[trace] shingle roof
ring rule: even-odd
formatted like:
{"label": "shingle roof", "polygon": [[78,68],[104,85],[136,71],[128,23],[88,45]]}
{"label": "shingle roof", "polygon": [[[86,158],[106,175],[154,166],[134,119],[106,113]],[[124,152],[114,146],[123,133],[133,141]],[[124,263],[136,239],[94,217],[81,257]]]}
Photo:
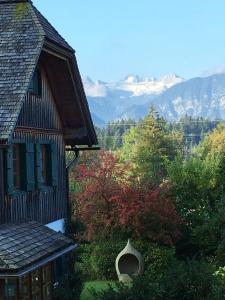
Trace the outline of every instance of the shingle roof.
{"label": "shingle roof", "polygon": [[46,36],[46,38],[67,49],[67,50],[74,51],[73,49],[65,40],[57,31],[42,14],[35,8],[34,9],[34,10],[40,23],[41,24]]}
{"label": "shingle roof", "polygon": [[12,132],[16,122],[23,103],[23,100],[25,95],[43,45],[45,34],[34,12],[30,3],[5,3],[1,0],[0,13],[0,139],[7,139]]}
{"label": "shingle roof", "polygon": [[[76,65],[76,61],[74,51],[69,45],[33,5],[31,0],[0,0],[0,140],[7,140],[11,137],[16,124],[34,71],[40,56],[45,41],[49,41],[64,49],[64,52],[67,53],[70,60],[70,64]],[[86,127],[88,132],[82,141],[78,141],[78,144],[91,144],[90,139],[93,144],[97,144],[97,140],[85,95],[81,90],[82,97],[78,97],[71,94],[70,97],[72,97],[79,107],[77,111],[81,116],[86,115],[81,126]],[[77,66],[75,72],[79,72]],[[72,82],[71,77],[68,82]],[[75,95],[78,92],[74,91]]]}
{"label": "shingle roof", "polygon": [[33,2],[30,0],[0,0],[0,4],[3,3],[13,3],[28,2]]}
{"label": "shingle roof", "polygon": [[74,245],[73,241],[64,236],[62,233],[55,232],[55,231],[45,226],[33,221],[14,224],[0,225],[0,273],[4,272],[15,272],[22,269],[27,267],[35,263],[72,245]]}

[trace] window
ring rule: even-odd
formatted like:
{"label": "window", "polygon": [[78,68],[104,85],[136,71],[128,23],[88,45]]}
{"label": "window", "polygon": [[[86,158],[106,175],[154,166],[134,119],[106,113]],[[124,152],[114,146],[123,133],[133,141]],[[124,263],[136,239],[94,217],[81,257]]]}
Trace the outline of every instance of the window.
{"label": "window", "polygon": [[58,182],[57,169],[57,148],[55,144],[46,143],[40,144],[29,143],[24,143],[21,141],[16,142],[8,147],[7,154],[7,179],[6,186],[7,190],[10,195],[16,192],[25,191],[31,191],[35,190],[35,188],[44,190],[47,187],[52,187],[57,186]]}
{"label": "window", "polygon": [[17,284],[16,280],[10,279],[6,279],[5,282],[5,298],[3,299],[8,300],[17,300]]}
{"label": "window", "polygon": [[19,190],[21,189],[21,156],[21,152],[20,145],[18,144],[14,144],[13,147],[13,181],[14,189]]}
{"label": "window", "polygon": [[34,176],[34,144],[30,143],[23,143],[19,141],[18,142],[9,146],[7,153],[7,186],[8,194],[12,194],[19,191],[30,191],[34,190],[35,185]]}
{"label": "window", "polygon": [[32,80],[31,80],[29,88],[29,92],[35,95],[41,96],[42,94],[42,85],[41,76],[41,72],[39,68],[36,68],[33,75]]}
{"label": "window", "polygon": [[58,181],[57,174],[57,152],[56,145],[54,144],[49,144],[51,143],[46,144],[42,143],[44,144],[36,144],[36,158],[35,162],[36,166],[36,180],[38,188],[42,189],[43,188],[51,186],[56,186]]}
{"label": "window", "polygon": [[[52,298],[52,291],[53,287],[52,282],[52,263],[50,263],[25,275],[19,279],[19,299],[22,300],[51,300]],[[0,299],[1,300],[1,296]]]}

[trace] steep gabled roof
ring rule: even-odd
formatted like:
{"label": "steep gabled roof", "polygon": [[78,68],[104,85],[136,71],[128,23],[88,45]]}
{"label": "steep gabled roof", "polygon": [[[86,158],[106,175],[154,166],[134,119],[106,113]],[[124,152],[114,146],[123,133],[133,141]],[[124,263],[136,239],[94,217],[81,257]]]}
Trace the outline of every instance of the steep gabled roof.
{"label": "steep gabled roof", "polygon": [[34,9],[34,10],[41,25],[45,33],[46,38],[53,42],[54,42],[64,48],[71,51],[75,51],[73,49],[65,40],[56,30],[41,13],[35,8]]}
{"label": "steep gabled roof", "polygon": [[[80,128],[86,128],[83,138],[77,141],[78,144],[86,144],[90,145],[97,144],[97,140],[90,114],[87,101],[83,89],[82,84],[79,79],[80,77],[78,68],[76,62],[74,51],[69,45],[33,5],[31,1],[27,0],[0,0],[0,140],[6,140],[10,138],[16,125],[33,73],[38,62],[45,43],[50,42],[63,51],[71,68],[75,67],[75,72],[78,79],[77,87],[72,86],[80,92],[74,91],[70,96],[70,103],[74,104],[79,115],[82,116],[82,124],[79,124]],[[74,121],[68,127],[74,129]],[[74,78],[69,79],[72,82]],[[71,76],[76,77],[73,74]]]}
{"label": "steep gabled roof", "polygon": [[43,45],[45,33],[37,19],[30,3],[17,3],[10,1],[0,0],[0,139],[7,139],[12,132],[20,112],[23,101],[25,95]]}

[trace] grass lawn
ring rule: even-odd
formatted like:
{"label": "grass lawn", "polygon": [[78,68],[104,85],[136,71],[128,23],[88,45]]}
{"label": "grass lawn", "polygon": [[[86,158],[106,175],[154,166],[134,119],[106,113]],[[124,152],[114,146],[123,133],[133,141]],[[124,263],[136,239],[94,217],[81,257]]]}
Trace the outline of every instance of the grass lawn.
{"label": "grass lawn", "polygon": [[90,282],[86,282],[82,293],[81,296],[80,300],[95,300],[90,294],[88,290],[88,289],[93,288],[96,290],[102,290],[107,288],[108,284],[108,283],[113,284],[113,281],[88,281]]}

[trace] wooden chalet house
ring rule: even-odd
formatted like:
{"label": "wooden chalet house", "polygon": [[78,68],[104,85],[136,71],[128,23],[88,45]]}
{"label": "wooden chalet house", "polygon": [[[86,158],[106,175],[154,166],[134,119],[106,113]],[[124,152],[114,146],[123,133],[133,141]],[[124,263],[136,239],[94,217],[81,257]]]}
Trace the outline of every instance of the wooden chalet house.
{"label": "wooden chalet house", "polygon": [[97,144],[97,140],[75,57],[74,51],[33,5],[30,0],[0,0],[0,300],[47,300],[52,299],[52,292],[56,278],[56,265],[60,266],[61,258],[75,249],[73,242],[62,234],[49,228],[52,222],[66,218],[68,213],[68,184],[65,156],[66,148],[77,150],[80,146],[90,149]]}

